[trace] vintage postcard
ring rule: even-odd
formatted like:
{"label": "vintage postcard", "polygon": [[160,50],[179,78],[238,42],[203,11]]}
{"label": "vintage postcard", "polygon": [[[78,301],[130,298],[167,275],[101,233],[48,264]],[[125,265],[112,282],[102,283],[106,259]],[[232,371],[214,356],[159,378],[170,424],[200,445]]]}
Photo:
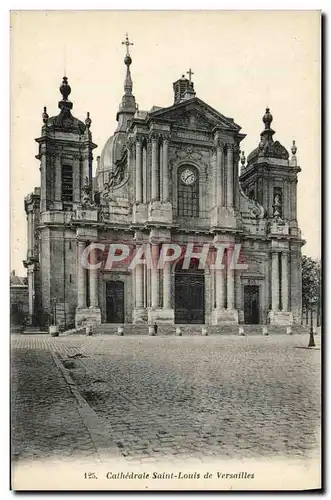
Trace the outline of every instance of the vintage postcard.
{"label": "vintage postcard", "polygon": [[11,267],[10,271],[11,357],[11,487],[15,490],[303,490],[321,488],[321,184],[321,55],[321,11],[96,11],[11,11]]}

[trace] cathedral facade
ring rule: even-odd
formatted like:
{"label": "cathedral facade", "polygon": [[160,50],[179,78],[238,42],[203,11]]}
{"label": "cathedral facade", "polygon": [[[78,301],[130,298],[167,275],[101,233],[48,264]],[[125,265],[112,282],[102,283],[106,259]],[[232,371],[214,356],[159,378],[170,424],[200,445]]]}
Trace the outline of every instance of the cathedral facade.
{"label": "cathedral facade", "polygon": [[[260,324],[295,324],[301,322],[301,249],[303,242],[297,220],[297,176],[299,171],[294,140],[290,153],[275,139],[271,126],[273,118],[268,107],[263,117],[263,128],[258,145],[246,158],[239,145],[245,136],[232,118],[226,117],[196,96],[191,71],[173,84],[174,102],[166,108],[153,106],[149,111],[137,110],[130,70],[132,61],[126,39],[124,94],[117,113],[117,128],[96,159],[96,172],[93,176],[93,151],[97,146],[93,142],[89,112],[84,122],[73,116],[68,80],[64,76],[60,91],[59,114],[50,118],[44,108],[41,135],[37,140],[41,183],[25,199],[28,228],[27,270],[29,289],[29,315],[31,324],[48,324],[55,321],[64,328],[90,323],[141,323]],[[135,266],[130,266],[127,259],[119,259],[114,266],[106,266],[104,257],[111,246],[126,245],[134,254],[148,247],[154,263],[159,262],[165,244],[182,249],[176,260],[166,259],[163,266],[147,265],[142,257]],[[224,248],[224,268],[215,267],[215,255],[220,247]],[[230,266],[229,262],[235,248],[240,250],[240,266]],[[193,256],[187,267],[181,265],[187,248]],[[207,245],[208,257],[201,267],[199,255]],[[84,266],[82,257],[87,254],[89,266]]]}

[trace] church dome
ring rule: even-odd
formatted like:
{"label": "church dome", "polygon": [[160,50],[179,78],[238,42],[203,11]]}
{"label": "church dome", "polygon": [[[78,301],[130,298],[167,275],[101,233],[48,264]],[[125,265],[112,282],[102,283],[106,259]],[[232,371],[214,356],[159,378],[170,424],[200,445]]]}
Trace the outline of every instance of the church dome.
{"label": "church dome", "polygon": [[102,150],[98,167],[96,174],[98,185],[99,191],[102,191],[103,188],[108,179],[109,172],[115,169],[116,161],[120,159],[126,139],[126,134],[120,132],[108,138]]}

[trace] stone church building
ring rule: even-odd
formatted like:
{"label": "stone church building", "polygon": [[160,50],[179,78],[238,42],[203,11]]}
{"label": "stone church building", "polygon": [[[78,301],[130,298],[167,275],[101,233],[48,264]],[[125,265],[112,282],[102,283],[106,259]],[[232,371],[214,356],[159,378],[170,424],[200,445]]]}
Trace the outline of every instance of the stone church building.
{"label": "stone church building", "polygon": [[[297,220],[297,176],[301,169],[297,164],[295,141],[291,148],[291,155],[275,138],[271,126],[273,118],[268,107],[263,117],[263,128],[256,148],[246,158],[239,145],[245,136],[234,120],[223,115],[197,96],[194,87],[191,70],[173,84],[174,101],[165,108],[154,106],[148,111],[139,110],[134,96],[130,68],[132,61],[127,37],[126,44],[124,94],[116,115],[118,126],[96,159],[96,171],[93,175],[93,152],[97,146],[92,139],[90,113],[83,122],[72,115],[73,103],[68,99],[71,92],[67,77],[63,77],[58,115],[50,117],[44,107],[37,159],[40,163],[40,186],[25,198],[28,232],[27,256],[24,264],[27,269],[29,293],[29,315],[31,324],[44,325],[54,320],[65,329],[87,323],[137,323],[146,322],[218,324],[295,324],[301,321],[301,249],[303,242]],[[140,264],[131,270],[125,261],[112,268],[86,269],[81,264],[81,255],[91,242],[105,243],[123,242],[136,250],[147,242],[151,246],[154,257],[158,257],[162,242],[175,242],[183,248],[192,242],[198,249],[207,242],[212,250],[220,243],[240,245],[242,259],[247,268],[217,270],[208,264],[201,270],[194,259],[188,269],[183,269],[179,261],[166,264],[161,270]],[[97,262],[101,254],[94,250],[89,255],[90,262]]]}

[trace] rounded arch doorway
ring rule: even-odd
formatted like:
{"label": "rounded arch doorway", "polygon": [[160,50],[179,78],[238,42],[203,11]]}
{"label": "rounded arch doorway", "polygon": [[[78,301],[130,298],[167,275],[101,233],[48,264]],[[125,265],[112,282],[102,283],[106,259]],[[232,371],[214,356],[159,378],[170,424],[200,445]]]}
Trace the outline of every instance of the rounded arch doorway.
{"label": "rounded arch doorway", "polygon": [[188,269],[182,269],[183,261],[181,260],[176,264],[175,271],[175,324],[205,324],[205,277],[204,270],[198,269],[199,261],[195,260],[190,260],[190,265]]}

